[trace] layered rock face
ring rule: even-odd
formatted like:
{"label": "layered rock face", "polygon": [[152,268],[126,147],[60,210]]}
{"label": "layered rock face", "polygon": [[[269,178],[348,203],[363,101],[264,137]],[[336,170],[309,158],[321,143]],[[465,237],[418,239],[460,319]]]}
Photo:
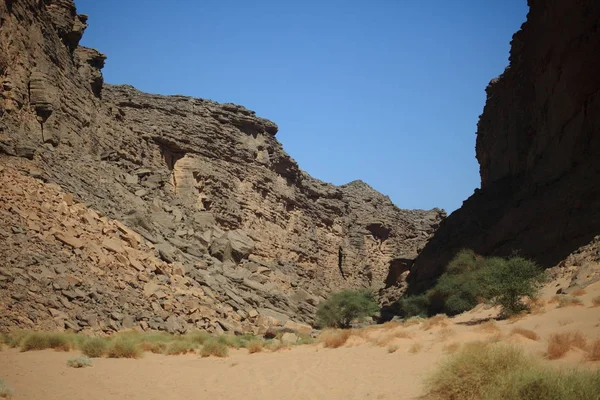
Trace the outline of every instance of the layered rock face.
{"label": "layered rock face", "polygon": [[501,76],[491,81],[487,89],[487,101],[478,125],[476,151],[480,165],[481,187],[455,212],[442,223],[439,230],[417,259],[409,275],[411,291],[418,292],[430,286],[459,248],[471,248],[482,254],[506,256],[515,251],[536,260],[546,267],[556,265],[577,248],[590,242],[600,231],[600,74],[600,2],[589,0],[575,2],[530,0],[527,20],[513,38],[509,66]]}
{"label": "layered rock face", "polygon": [[182,332],[195,327],[212,331],[259,331],[275,323],[312,322],[317,303],[331,291],[347,287],[378,287],[396,283],[445,216],[443,210],[400,210],[388,198],[359,181],[338,187],[316,180],[300,170],[276,139],[277,125],[240,106],[181,96],[161,96],[142,93],[131,87],[104,85],[100,70],[107,58],[97,51],[78,46],[88,17],[77,14],[72,0],[0,1],[0,71],[1,81],[0,158],[4,204],[0,209],[0,302],[0,330],[14,326],[103,330],[108,331],[134,327]]}

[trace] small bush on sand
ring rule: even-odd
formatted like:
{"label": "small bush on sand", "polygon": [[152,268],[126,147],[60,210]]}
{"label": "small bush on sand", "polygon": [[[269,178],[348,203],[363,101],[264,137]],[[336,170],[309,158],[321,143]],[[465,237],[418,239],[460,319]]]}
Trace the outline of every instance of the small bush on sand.
{"label": "small bush on sand", "polygon": [[590,361],[600,361],[600,339],[596,339],[589,347],[587,358]]}
{"label": "small bush on sand", "polygon": [[584,302],[580,299],[574,297],[566,296],[560,296],[558,304],[558,308],[573,306],[582,306]]}
{"label": "small bush on sand", "polygon": [[389,345],[387,349],[388,353],[392,353],[396,352],[399,348],[399,346],[397,345]]}
{"label": "small bush on sand", "polygon": [[178,355],[185,354],[193,352],[197,346],[197,344],[190,341],[184,340],[178,340],[170,343],[166,349],[165,354],[170,355]]}
{"label": "small bush on sand", "polygon": [[136,340],[130,338],[124,337],[118,337],[109,343],[107,351],[107,356],[110,358],[137,358],[141,357],[142,353],[141,347]]}
{"label": "small bush on sand", "polygon": [[28,334],[22,339],[21,344],[21,351],[24,352],[34,350],[42,350],[50,348],[50,344],[47,335],[41,332],[33,332]]}
{"label": "small bush on sand", "polygon": [[272,352],[276,352],[284,350],[289,350],[291,347],[287,344],[280,341],[280,340],[275,339],[268,342],[265,347],[270,351]]}
{"label": "small bush on sand", "polygon": [[539,337],[536,332],[526,329],[517,327],[517,328],[512,329],[511,334],[515,335],[519,335],[535,341],[539,340]]}
{"label": "small bush on sand", "polygon": [[229,352],[227,345],[218,341],[214,339],[210,339],[204,343],[201,352],[201,357],[208,357],[212,356],[219,357],[223,358],[228,356]]}
{"label": "small bush on sand", "polygon": [[263,345],[262,341],[255,339],[256,340],[251,340],[246,347],[247,347],[249,353],[251,354],[258,353],[263,351]]}
{"label": "small bush on sand", "polygon": [[201,345],[211,338],[210,334],[208,332],[204,331],[196,331],[198,332],[193,332],[187,333],[184,337],[185,339],[197,344]]}
{"label": "small bush on sand", "polygon": [[595,307],[600,307],[600,296],[597,296],[592,299],[592,305]]}
{"label": "small bush on sand", "polygon": [[217,342],[226,346],[227,347],[235,348],[239,348],[241,343],[238,336],[224,334],[217,337]]}
{"label": "small bush on sand", "polygon": [[448,317],[444,314],[439,314],[437,315],[432,317],[425,320],[421,326],[421,329],[425,330],[429,330],[436,326],[443,327],[447,326],[449,323]]}
{"label": "small bush on sand", "polygon": [[49,348],[61,351],[69,351],[74,345],[73,340],[74,338],[65,333],[49,333],[47,335]]}
{"label": "small bush on sand", "polygon": [[297,345],[304,345],[311,344],[315,343],[315,339],[309,336],[307,337],[302,337],[298,340]]}
{"label": "small bush on sand", "polygon": [[351,330],[330,329],[322,332],[319,337],[319,341],[323,343],[325,348],[338,348],[344,345],[347,341],[351,335]]}
{"label": "small bush on sand", "polygon": [[146,342],[146,341],[141,344],[142,351],[146,352],[150,352],[156,354],[165,354],[169,345],[168,343],[164,342],[152,342],[154,341]]}
{"label": "small bush on sand", "polygon": [[575,331],[577,332],[568,332],[553,334],[549,337],[546,357],[551,360],[563,357],[571,348],[576,347],[582,349],[586,348],[587,341],[581,332]]}
{"label": "small bush on sand", "polygon": [[420,343],[416,342],[409,348],[409,352],[414,354],[418,353],[423,349],[423,345]]}
{"label": "small bush on sand", "polygon": [[77,356],[79,357],[74,357],[67,360],[67,365],[68,367],[77,368],[82,368],[87,367],[92,365],[92,360],[89,358],[85,356]]}
{"label": "small bush on sand", "polygon": [[13,390],[7,386],[3,379],[0,379],[0,399],[8,399],[12,398],[13,392]]}
{"label": "small bush on sand", "polygon": [[13,348],[20,347],[22,340],[30,333],[24,330],[16,330],[4,335],[3,336],[3,340],[6,345],[11,348]]}
{"label": "small bush on sand", "polygon": [[349,328],[353,320],[363,320],[367,317],[375,315],[379,310],[378,305],[371,292],[366,290],[346,290],[341,292],[333,294],[326,300],[320,303],[317,312],[317,324],[322,327],[341,328]]}
{"label": "small bush on sand", "polygon": [[105,354],[108,344],[107,340],[102,338],[95,337],[89,338],[84,341],[80,348],[83,354],[88,357],[94,358],[101,357]]}

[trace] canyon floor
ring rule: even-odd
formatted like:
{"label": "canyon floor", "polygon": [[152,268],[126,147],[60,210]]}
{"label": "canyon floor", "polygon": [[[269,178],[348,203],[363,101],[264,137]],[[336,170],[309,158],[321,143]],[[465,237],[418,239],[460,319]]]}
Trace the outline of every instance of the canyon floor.
{"label": "canyon floor", "polygon": [[199,398],[298,399],[415,399],[426,394],[426,378],[446,357],[466,343],[476,341],[497,341],[523,346],[528,353],[556,367],[599,368],[599,361],[590,361],[586,350],[574,347],[563,356],[551,361],[547,359],[548,340],[553,333],[578,332],[586,338],[588,345],[600,338],[600,309],[598,305],[600,282],[595,283],[576,293],[581,304],[559,304],[554,295],[558,282],[547,287],[532,313],[523,317],[500,321],[489,320],[497,314],[496,309],[481,306],[472,311],[453,318],[438,317],[409,324],[389,323],[351,331],[348,340],[340,348],[325,348],[323,343],[297,346],[284,350],[251,354],[245,349],[233,350],[227,358],[202,358],[198,355],[169,356],[146,353],[141,359],[94,359],[92,367],[80,369],[68,368],[65,362],[77,353],[50,350],[22,352],[16,349],[5,349],[0,352],[0,375],[14,391],[14,400],[61,399],[121,399],[170,400]]}

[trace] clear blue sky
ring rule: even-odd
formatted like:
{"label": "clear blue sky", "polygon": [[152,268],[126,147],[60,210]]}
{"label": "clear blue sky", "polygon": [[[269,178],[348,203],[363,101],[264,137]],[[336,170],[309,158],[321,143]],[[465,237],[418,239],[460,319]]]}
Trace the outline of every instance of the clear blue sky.
{"label": "clear blue sky", "polygon": [[485,102],[485,88],[489,80],[502,73],[508,63],[509,41],[524,21],[528,10],[525,0],[321,0],[286,1],[278,0],[176,0],[76,0],[78,12],[90,15],[89,27],[81,44],[106,52],[108,58],[104,73],[106,83],[127,83],[149,93],[180,94],[240,104],[277,123],[281,129],[277,136],[288,152],[311,176],[340,185],[359,178],[388,196],[401,208],[442,208],[453,212],[479,185],[479,171],[474,151],[476,124]]}

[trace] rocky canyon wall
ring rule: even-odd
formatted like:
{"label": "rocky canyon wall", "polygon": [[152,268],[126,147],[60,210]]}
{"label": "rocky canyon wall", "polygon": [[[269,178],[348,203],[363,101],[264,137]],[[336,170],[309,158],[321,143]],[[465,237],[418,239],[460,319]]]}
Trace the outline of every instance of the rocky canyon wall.
{"label": "rocky canyon wall", "polygon": [[505,256],[515,252],[536,260],[545,267],[551,267],[564,259],[573,251],[589,242],[600,233],[600,73],[600,2],[594,1],[530,0],[527,20],[513,37],[509,65],[501,76],[492,80],[486,90],[487,100],[477,128],[476,154],[480,165],[481,187],[441,224],[440,228],[416,260],[409,275],[410,291],[420,292],[433,284],[453,255],[461,248],[471,248],[481,254]]}
{"label": "rocky canyon wall", "polygon": [[197,328],[211,331],[258,332],[273,324],[283,324],[290,320],[312,323],[317,303],[333,290],[349,287],[383,288],[385,281],[395,283],[446,215],[442,210],[403,210],[360,180],[339,187],[316,180],[303,172],[275,138],[278,126],[244,107],[181,96],[163,96],[141,93],[132,87],[105,85],[100,71],[107,57],[95,50],[78,46],[87,24],[87,15],[78,15],[72,0],[1,0],[0,5],[0,113],[0,169],[3,203],[0,209],[0,330],[16,326],[114,331],[134,327],[182,332]]}

